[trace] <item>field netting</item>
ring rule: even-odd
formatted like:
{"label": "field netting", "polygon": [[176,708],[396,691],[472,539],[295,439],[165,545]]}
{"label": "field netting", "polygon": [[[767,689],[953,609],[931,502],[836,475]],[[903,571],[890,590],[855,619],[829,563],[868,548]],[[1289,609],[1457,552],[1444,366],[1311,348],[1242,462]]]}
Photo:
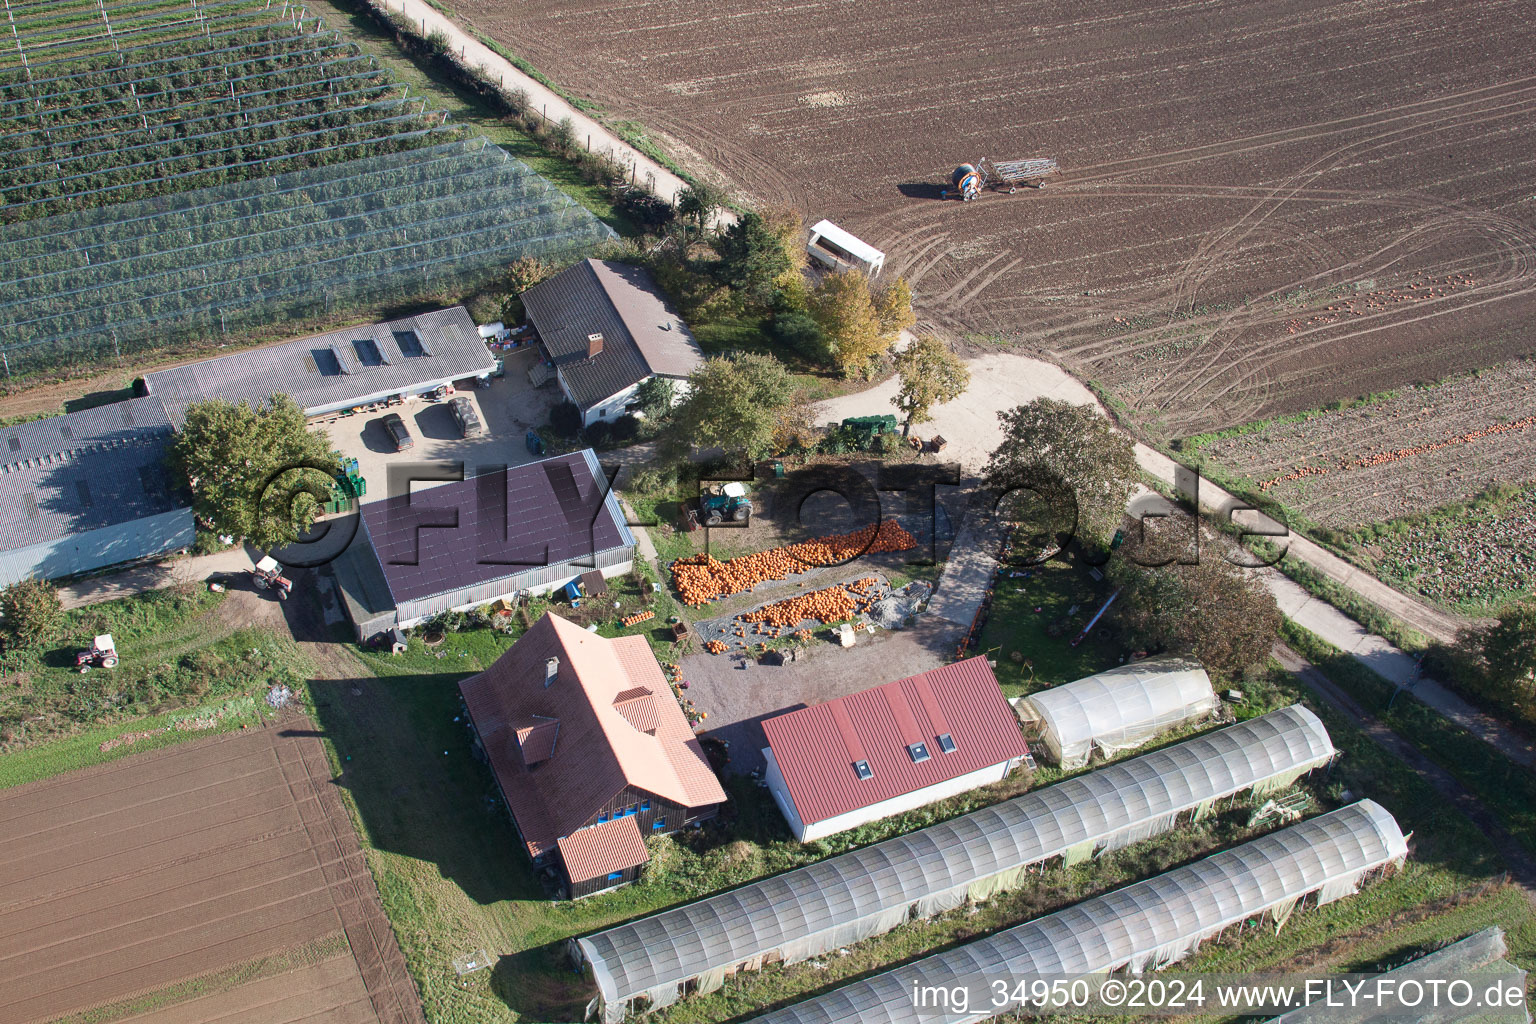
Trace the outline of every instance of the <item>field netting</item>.
{"label": "field netting", "polygon": [[254,0],[216,2],[137,0],[111,5],[66,1],[46,7],[8,3],[11,34],[0,64],[0,213],[2,221],[30,219],[399,151],[465,137],[466,130],[446,124],[443,112],[430,110],[355,46],[298,19],[300,8]]}
{"label": "field netting", "polygon": [[448,290],[460,294],[521,255],[558,258],[612,237],[611,230],[545,179],[482,137],[197,190],[0,226],[0,353],[8,375],[48,370],[317,315],[349,306],[407,302]]}

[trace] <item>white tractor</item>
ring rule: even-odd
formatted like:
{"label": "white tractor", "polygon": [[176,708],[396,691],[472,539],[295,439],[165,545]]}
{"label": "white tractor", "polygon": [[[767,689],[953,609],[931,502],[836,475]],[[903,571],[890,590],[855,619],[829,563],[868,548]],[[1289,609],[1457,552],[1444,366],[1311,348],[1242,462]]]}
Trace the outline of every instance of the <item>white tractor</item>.
{"label": "white tractor", "polygon": [[113,668],[117,666],[119,660],[111,634],[105,634],[94,637],[90,649],[77,652],[77,666],[80,672],[88,672],[91,667]]}
{"label": "white tractor", "polygon": [[280,565],[272,556],[268,555],[262,558],[251,571],[255,587],[260,590],[274,589],[279,600],[286,600],[291,592],[293,585],[291,580],[282,575]]}

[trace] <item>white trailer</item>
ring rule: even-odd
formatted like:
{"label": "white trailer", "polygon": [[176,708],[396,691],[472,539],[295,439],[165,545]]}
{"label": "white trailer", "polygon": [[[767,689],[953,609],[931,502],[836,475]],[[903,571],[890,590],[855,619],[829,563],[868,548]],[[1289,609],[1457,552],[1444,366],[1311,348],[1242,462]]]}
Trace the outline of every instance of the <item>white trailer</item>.
{"label": "white trailer", "polygon": [[886,254],[827,220],[821,220],[811,228],[807,249],[808,255],[836,272],[853,269],[861,270],[872,277],[877,276],[883,268]]}

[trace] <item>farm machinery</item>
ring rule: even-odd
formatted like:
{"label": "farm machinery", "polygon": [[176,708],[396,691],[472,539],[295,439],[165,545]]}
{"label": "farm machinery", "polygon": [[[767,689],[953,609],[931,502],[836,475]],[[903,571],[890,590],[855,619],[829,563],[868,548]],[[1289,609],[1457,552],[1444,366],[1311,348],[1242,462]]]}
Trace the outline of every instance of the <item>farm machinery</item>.
{"label": "farm machinery", "polygon": [[751,501],[746,495],[746,487],[740,482],[735,481],[722,484],[716,484],[703,491],[700,499],[701,511],[707,525],[717,525],[727,518],[734,522],[744,522],[750,517],[753,507]]}
{"label": "farm machinery", "polygon": [[80,672],[86,672],[93,667],[112,668],[116,666],[119,660],[111,634],[95,636],[89,649],[77,652],[76,665]]}
{"label": "farm machinery", "polygon": [[1047,178],[1060,172],[1055,158],[1034,158],[1006,161],[993,161],[983,158],[975,164],[963,164],[956,168],[951,176],[952,188],[941,191],[941,197],[957,197],[966,202],[978,197],[983,188],[1011,194],[1021,187],[1043,188]]}
{"label": "farm machinery", "polygon": [[250,570],[256,588],[260,590],[274,589],[279,600],[286,600],[292,590],[293,585],[291,580],[281,574],[281,566],[272,556],[266,555]]}

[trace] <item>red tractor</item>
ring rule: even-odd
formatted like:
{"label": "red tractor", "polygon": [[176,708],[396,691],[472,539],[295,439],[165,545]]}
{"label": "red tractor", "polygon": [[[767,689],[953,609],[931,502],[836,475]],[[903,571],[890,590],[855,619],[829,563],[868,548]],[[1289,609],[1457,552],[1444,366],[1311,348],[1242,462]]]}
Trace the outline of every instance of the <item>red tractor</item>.
{"label": "red tractor", "polygon": [[76,665],[80,672],[87,672],[91,667],[113,668],[119,661],[112,636],[108,633],[94,638],[90,649],[77,652]]}
{"label": "red tractor", "polygon": [[286,600],[292,590],[292,581],[281,574],[281,565],[269,555],[263,557],[251,571],[255,587],[261,590],[274,589],[279,600]]}

